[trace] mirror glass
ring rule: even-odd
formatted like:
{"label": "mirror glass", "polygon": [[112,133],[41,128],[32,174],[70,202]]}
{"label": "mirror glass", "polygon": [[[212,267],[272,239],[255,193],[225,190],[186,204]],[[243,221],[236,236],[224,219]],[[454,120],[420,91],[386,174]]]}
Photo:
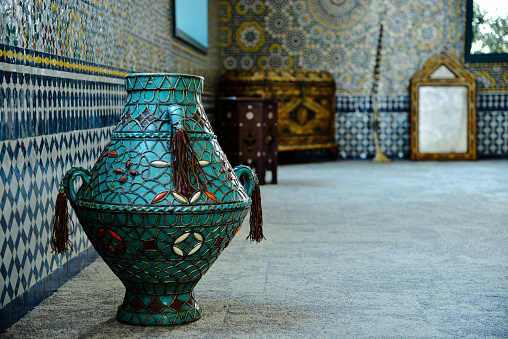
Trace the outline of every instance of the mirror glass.
{"label": "mirror glass", "polygon": [[468,121],[467,88],[464,86],[419,86],[419,103],[418,116],[419,126],[418,141],[420,153],[466,153],[468,149]]}

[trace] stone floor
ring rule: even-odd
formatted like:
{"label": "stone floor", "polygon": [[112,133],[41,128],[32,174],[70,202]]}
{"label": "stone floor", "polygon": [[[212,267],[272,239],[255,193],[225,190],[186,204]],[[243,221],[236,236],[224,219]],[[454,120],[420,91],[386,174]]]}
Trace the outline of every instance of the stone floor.
{"label": "stone floor", "polygon": [[415,162],[399,160],[389,164],[376,164],[369,161],[342,161],[280,166],[279,184],[262,186],[266,241],[256,245],[246,242],[247,224],[195,288],[196,298],[203,310],[202,318],[191,324],[169,328],[137,327],[121,324],[115,320],[116,308],[122,302],[124,289],[102,260],[97,260],[2,335],[7,338],[193,338],[197,337],[212,338],[508,338],[508,162],[504,160],[465,162]]}

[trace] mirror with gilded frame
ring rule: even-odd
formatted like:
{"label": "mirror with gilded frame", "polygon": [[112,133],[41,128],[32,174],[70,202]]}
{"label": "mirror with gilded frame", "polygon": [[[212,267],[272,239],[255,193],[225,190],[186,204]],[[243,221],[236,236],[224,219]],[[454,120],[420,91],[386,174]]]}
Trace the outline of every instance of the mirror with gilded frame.
{"label": "mirror with gilded frame", "polygon": [[465,69],[457,59],[445,54],[441,54],[432,58],[425,64],[424,68],[415,74],[411,81],[411,110],[410,114],[411,126],[411,160],[476,160],[476,84],[473,74]]}

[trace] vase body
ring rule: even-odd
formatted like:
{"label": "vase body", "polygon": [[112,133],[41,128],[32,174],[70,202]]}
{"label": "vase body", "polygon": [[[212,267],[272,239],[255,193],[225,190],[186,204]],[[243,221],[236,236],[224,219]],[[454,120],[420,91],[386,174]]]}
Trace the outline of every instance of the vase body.
{"label": "vase body", "polygon": [[[127,102],[119,123],[91,171],[74,167],[65,175],[62,185],[89,239],[99,254],[126,287],[125,299],[118,309],[117,318],[124,323],[143,325],[175,325],[197,320],[202,312],[194,297],[193,288],[214,262],[240,228],[251,203],[250,197],[256,176],[245,166],[232,168],[216,140],[201,103],[203,77],[165,73],[149,74],[139,73],[126,76]],[[172,181],[173,175],[171,140],[177,128],[183,128],[189,137],[190,145],[197,156],[205,177],[206,185],[186,195],[176,191]],[[74,180],[80,176],[84,181],[78,191],[74,190]],[[245,183],[239,181],[239,176],[243,176]]]}

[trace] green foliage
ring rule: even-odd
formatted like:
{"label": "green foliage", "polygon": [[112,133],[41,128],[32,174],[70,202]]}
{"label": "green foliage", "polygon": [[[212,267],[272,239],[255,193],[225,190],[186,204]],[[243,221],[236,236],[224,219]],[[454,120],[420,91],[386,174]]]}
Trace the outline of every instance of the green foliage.
{"label": "green foliage", "polygon": [[508,53],[508,18],[504,17],[489,16],[487,12],[480,9],[476,2],[473,2],[473,16],[472,29],[473,37],[471,54],[478,54],[503,53]]}

